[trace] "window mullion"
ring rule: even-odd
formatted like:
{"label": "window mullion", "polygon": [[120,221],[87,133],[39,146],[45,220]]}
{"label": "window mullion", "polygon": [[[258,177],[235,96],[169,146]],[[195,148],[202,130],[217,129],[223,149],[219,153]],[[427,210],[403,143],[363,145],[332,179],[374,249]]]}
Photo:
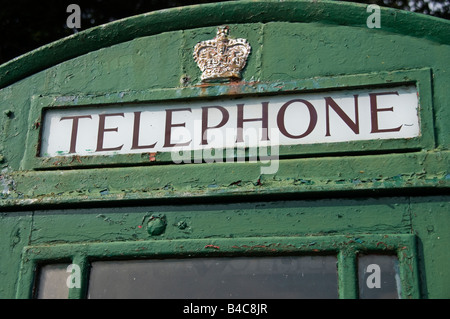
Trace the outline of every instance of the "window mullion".
{"label": "window mullion", "polygon": [[86,256],[82,255],[77,255],[73,257],[72,266],[73,266],[71,275],[68,272],[68,276],[71,276],[69,294],[69,299],[84,299],[86,296],[88,275],[89,269],[89,264]]}
{"label": "window mullion", "polygon": [[357,299],[358,297],[357,265],[356,252],[352,249],[345,249],[339,251],[338,256],[338,269],[339,299]]}

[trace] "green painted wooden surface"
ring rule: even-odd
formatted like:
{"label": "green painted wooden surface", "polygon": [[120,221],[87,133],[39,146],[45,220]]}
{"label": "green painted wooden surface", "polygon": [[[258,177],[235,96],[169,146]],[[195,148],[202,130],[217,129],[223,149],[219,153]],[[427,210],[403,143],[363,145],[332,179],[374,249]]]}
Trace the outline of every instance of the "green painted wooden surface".
{"label": "green painted wooden surface", "polygon": [[[293,1],[239,1],[234,2],[173,9],[134,17],[89,30],[46,46],[0,66],[0,184],[0,298],[14,298],[26,277],[19,277],[24,247],[41,246],[56,247],[60,245],[90,243],[130,244],[149,241],[162,242],[214,239],[325,236],[331,245],[333,236],[412,234],[418,237],[413,259],[418,261],[421,298],[450,298],[449,247],[450,206],[449,187],[450,106],[448,101],[450,48],[449,43],[450,23],[439,19],[382,8],[381,29],[368,29],[366,5],[321,1],[315,2]],[[149,154],[84,160],[79,158],[53,159],[45,165],[35,158],[40,109],[47,107],[192,99],[294,91],[352,87],[416,80],[419,84],[419,93],[428,128],[420,142],[386,141],[340,144],[334,153],[319,145],[296,149],[282,158],[277,174],[261,176],[259,163],[170,164],[168,154],[157,154],[155,161],[147,161]],[[253,47],[241,82],[205,85],[200,83],[200,72],[192,57],[192,49],[197,42],[213,38],[218,25],[230,25],[230,36],[246,38]],[[165,214],[168,226],[162,235],[150,237],[145,227],[151,214]],[[354,283],[346,280],[341,284],[348,290],[354,290]]]}
{"label": "green painted wooden surface", "polygon": [[[357,269],[356,262],[358,255],[373,252],[384,253],[388,252],[397,255],[400,264],[399,277],[402,286],[401,293],[402,298],[406,299],[419,297],[417,264],[414,256],[416,249],[416,241],[414,236],[410,234],[362,234],[357,237],[347,235],[325,236],[301,236],[226,238],[209,238],[184,240],[134,241],[128,241],[108,243],[103,242],[75,244],[43,245],[25,247],[23,261],[20,268],[19,283],[16,297],[21,298],[31,298],[32,294],[35,270],[42,263],[55,260],[59,263],[75,263],[81,267],[82,276],[89,272],[89,261],[149,258],[175,258],[219,256],[280,256],[305,254],[310,255],[324,254],[338,257],[337,265],[338,273],[338,290],[340,298],[357,298],[358,292],[355,283]],[[81,298],[86,297],[86,287],[69,289],[69,298]]]}

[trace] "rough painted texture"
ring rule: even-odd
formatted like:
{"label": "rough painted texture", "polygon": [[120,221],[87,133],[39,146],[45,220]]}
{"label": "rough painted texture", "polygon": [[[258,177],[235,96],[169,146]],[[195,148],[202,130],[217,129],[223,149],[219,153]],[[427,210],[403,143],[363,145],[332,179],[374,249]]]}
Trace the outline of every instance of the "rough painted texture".
{"label": "rough painted texture", "polygon": [[447,280],[448,276],[448,269],[444,266],[450,262],[450,255],[448,251],[450,220],[449,215],[450,211],[448,206],[450,199],[448,197],[419,197],[411,199],[411,219],[414,233],[419,237],[418,244],[420,260],[419,266],[421,275],[420,279],[423,283],[422,287],[422,293],[425,298],[448,298],[450,295],[450,287]]}
{"label": "rough painted texture", "polygon": [[[288,201],[207,205],[169,206],[135,207],[86,210],[45,211],[35,212],[33,220],[33,232],[30,239],[33,244],[54,243],[64,238],[66,242],[76,242],[80,240],[80,234],[84,234],[83,241],[89,242],[123,240],[145,240],[150,237],[146,226],[153,220],[152,215],[164,215],[168,226],[161,235],[152,237],[160,240],[173,239],[215,238],[273,236],[301,236],[335,234],[368,233],[409,233],[411,229],[407,197],[383,200],[365,199],[358,200]],[[70,229],[57,226],[62,224],[72,225]],[[330,208],[340,207],[338,212]],[[77,212],[85,215],[81,219]],[[318,223],[319,219],[327,223]],[[351,226],[351,232],[347,231]]]}
{"label": "rough painted texture", "polygon": [[32,212],[8,213],[1,212],[0,215],[0,252],[0,298],[14,298],[17,285],[17,280],[19,276],[19,267],[22,257],[22,251],[24,247],[30,244],[29,237],[32,231]]}
{"label": "rough painted texture", "polygon": [[[16,290],[34,277],[31,269],[20,271],[20,264],[29,266],[27,252],[35,251],[34,246],[45,247],[47,258],[55,258],[52,248],[61,253],[57,258],[71,257],[69,244],[80,244],[75,260],[85,264],[88,256],[111,257],[130,254],[129,248],[142,242],[150,252],[154,242],[177,254],[184,250],[220,253],[219,243],[234,239],[244,254],[252,250],[238,243],[249,244],[249,238],[255,238],[254,248],[274,247],[275,243],[263,243],[266,237],[307,238],[308,246],[318,236],[324,239],[319,248],[330,248],[336,236],[348,236],[354,245],[360,235],[375,236],[370,248],[385,249],[376,236],[417,235],[417,249],[408,250],[406,266],[418,260],[421,298],[449,298],[448,248],[450,166],[450,106],[448,100],[449,22],[405,12],[382,9],[382,29],[367,29],[366,5],[333,2],[273,1],[233,2],[167,10],[126,19],[84,32],[54,43],[0,66],[0,164],[2,168],[0,179],[0,298],[16,297]],[[370,83],[385,85],[393,82],[412,81],[411,75],[420,74],[420,99],[432,126],[426,133],[426,143],[375,141],[340,145],[334,153],[322,151],[336,146],[310,146],[294,151],[287,149],[276,174],[260,176],[260,163],[171,164],[168,154],[145,154],[88,161],[79,157],[50,159],[46,167],[29,160],[35,156],[41,108],[149,101],[196,99],[254,94],[351,87],[359,86],[361,79],[371,79]],[[205,85],[200,83],[200,72],[192,57],[194,44],[213,38],[218,25],[230,25],[230,36],[248,39],[253,48],[241,82]],[[339,252],[341,274],[341,297],[356,297],[355,285],[348,279],[355,267],[353,249]],[[124,244],[110,256],[106,244]],[[289,248],[286,241],[277,251]]]}

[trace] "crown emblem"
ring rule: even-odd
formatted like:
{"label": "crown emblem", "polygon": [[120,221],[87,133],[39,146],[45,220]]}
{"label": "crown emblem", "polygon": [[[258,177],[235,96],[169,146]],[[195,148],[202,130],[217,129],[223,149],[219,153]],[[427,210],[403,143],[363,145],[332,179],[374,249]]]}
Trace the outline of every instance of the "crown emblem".
{"label": "crown emblem", "polygon": [[219,27],[215,39],[200,42],[195,46],[193,55],[195,60],[202,72],[201,80],[205,82],[218,80],[237,79],[241,78],[241,70],[245,67],[248,55],[250,54],[251,48],[246,39],[232,39],[228,38],[229,30],[229,26]]}

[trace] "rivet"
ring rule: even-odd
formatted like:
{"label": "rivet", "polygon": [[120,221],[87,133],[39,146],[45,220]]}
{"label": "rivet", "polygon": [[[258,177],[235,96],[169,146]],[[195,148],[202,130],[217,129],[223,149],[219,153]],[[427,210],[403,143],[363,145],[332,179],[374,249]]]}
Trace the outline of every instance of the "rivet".
{"label": "rivet", "polygon": [[152,215],[149,220],[147,224],[147,232],[152,236],[156,236],[160,235],[165,232],[166,226],[167,224],[165,215]]}

